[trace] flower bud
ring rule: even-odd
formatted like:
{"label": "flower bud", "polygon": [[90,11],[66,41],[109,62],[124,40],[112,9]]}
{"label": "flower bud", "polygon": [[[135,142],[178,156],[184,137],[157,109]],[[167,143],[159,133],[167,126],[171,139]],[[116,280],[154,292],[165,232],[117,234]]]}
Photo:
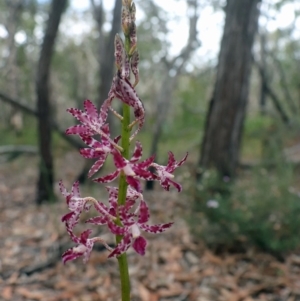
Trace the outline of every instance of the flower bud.
{"label": "flower bud", "polygon": [[139,81],[139,71],[138,67],[139,61],[139,54],[137,50],[132,54],[131,61],[131,69],[133,74],[135,78],[135,83],[134,81],[133,87],[135,87]]}
{"label": "flower bud", "polygon": [[133,23],[135,22],[136,18],[136,8],[135,3],[132,3],[130,11],[131,11],[131,19]]}
{"label": "flower bud", "polygon": [[115,49],[115,63],[118,70],[120,70],[122,69],[125,53],[124,44],[122,40],[118,34],[116,34],[114,43]]}
{"label": "flower bud", "polygon": [[127,6],[130,7],[132,2],[132,0],[122,0],[122,4],[123,6]]}
{"label": "flower bud", "polygon": [[129,60],[127,55],[125,53],[125,55],[122,67],[121,74],[121,75],[123,79],[125,78],[129,80],[130,74],[130,65]]}
{"label": "flower bud", "polygon": [[132,25],[131,13],[129,9],[129,7],[124,5],[122,8],[122,17],[121,15],[122,29],[123,31],[125,36],[128,36],[130,33],[131,23]]}
{"label": "flower bud", "polygon": [[130,48],[129,55],[131,55],[135,52],[137,45],[137,36],[136,27],[135,23],[132,23],[130,30]]}

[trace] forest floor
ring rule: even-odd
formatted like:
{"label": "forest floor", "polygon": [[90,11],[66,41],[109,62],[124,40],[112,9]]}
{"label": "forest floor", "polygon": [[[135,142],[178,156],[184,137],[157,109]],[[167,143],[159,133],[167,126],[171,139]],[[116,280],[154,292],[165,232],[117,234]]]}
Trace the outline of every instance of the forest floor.
{"label": "forest floor", "polygon": [[[148,236],[149,245],[145,256],[141,257],[131,250],[128,253],[132,290],[132,301],[161,301],[165,300],[192,301],[241,301],[262,300],[291,301],[300,300],[300,254],[289,254],[284,261],[279,261],[270,255],[252,250],[242,253],[225,253],[216,255],[201,243],[194,240],[190,232],[186,219],[190,212],[191,201],[186,194],[168,193],[158,189],[145,195],[152,213],[152,222],[167,222],[171,219],[176,222],[165,234]],[[116,259],[107,259],[108,252],[99,247],[94,249],[88,263],[84,265],[81,259],[63,265],[61,261],[61,253],[72,245],[63,225],[60,221],[61,216],[68,211],[64,199],[57,193],[59,201],[54,204],[36,207],[34,203],[37,159],[30,157],[23,157],[11,162],[0,164],[0,274],[0,300],[87,301],[99,300],[112,301],[120,300],[118,271]],[[65,185],[70,188],[74,177],[81,168],[81,161],[77,164],[78,154],[69,153],[56,162],[59,176],[65,180]],[[113,238],[100,231],[101,236],[113,243]],[[99,191],[99,196],[104,196],[104,191]],[[74,161],[77,165],[74,171]]]}

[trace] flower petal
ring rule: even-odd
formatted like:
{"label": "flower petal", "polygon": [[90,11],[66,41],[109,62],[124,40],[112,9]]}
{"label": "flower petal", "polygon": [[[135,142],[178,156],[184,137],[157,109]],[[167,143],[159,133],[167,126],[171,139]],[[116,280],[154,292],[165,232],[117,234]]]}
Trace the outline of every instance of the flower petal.
{"label": "flower petal", "polygon": [[138,223],[140,224],[144,224],[144,223],[148,222],[148,221],[150,217],[150,212],[148,207],[145,201],[143,199],[140,203],[138,219]]}
{"label": "flower petal", "polygon": [[137,253],[143,256],[144,254],[145,256],[145,254],[147,243],[146,239],[141,236],[140,236],[136,238],[133,243],[132,246]]}
{"label": "flower petal", "polygon": [[95,182],[102,183],[108,183],[116,179],[120,172],[121,171],[117,170],[116,171],[103,177],[97,178],[92,180]]}
{"label": "flower petal", "polygon": [[94,217],[89,219],[84,222],[86,223],[90,223],[96,225],[105,225],[107,223],[107,219],[106,216],[96,216],[98,217]]}
{"label": "flower petal", "polygon": [[183,191],[182,190],[182,186],[178,183],[170,179],[168,179],[168,183],[169,181],[178,191],[179,192]]}
{"label": "flower petal", "polygon": [[73,196],[73,197],[78,198],[76,197],[80,197],[79,186],[79,181],[75,181],[72,187],[72,191],[71,192]]}
{"label": "flower petal", "polygon": [[85,135],[93,135],[96,133],[93,130],[88,127],[84,125],[75,125],[68,128],[65,133],[68,135],[72,134]]}
{"label": "flower petal", "polygon": [[88,177],[90,177],[94,175],[103,165],[106,160],[107,156],[106,153],[104,156],[100,157],[100,159],[95,162],[90,169],[88,173]]}
{"label": "flower petal", "polygon": [[84,158],[91,159],[97,158],[105,154],[105,152],[101,151],[97,151],[93,149],[89,148],[83,148],[79,150],[80,153]]}
{"label": "flower petal", "polygon": [[72,211],[64,215],[61,219],[62,222],[65,222],[69,220],[74,216],[75,212]]}
{"label": "flower petal", "polygon": [[160,183],[160,184],[164,190],[165,189],[167,191],[169,191],[170,187],[169,179],[167,178],[165,178],[161,180]]}
{"label": "flower petal", "polygon": [[141,159],[142,155],[142,146],[140,142],[138,141],[136,141],[136,145],[134,150],[132,158],[130,159],[130,163],[135,163]]}
{"label": "flower petal", "polygon": [[158,180],[159,178],[159,177],[149,171],[139,168],[138,168],[135,166],[133,166],[133,170],[136,176],[142,179],[150,181]]}
{"label": "flower petal", "polygon": [[138,192],[142,192],[141,184],[140,184],[139,180],[131,176],[127,176],[126,179],[127,183]]}
{"label": "flower petal", "polygon": [[116,168],[121,169],[127,166],[128,162],[118,151],[114,151],[113,153],[114,163],[116,167]]}
{"label": "flower petal", "polygon": [[127,251],[128,249],[131,245],[132,241],[132,237],[131,233],[126,233],[123,238],[120,242],[115,248],[108,256],[108,258],[115,257],[116,257]]}
{"label": "flower petal", "polygon": [[61,192],[64,197],[67,197],[68,193],[61,179],[59,182],[59,187]]}
{"label": "flower petal", "polygon": [[128,232],[128,228],[126,227],[122,227],[117,225],[113,222],[110,220],[108,220],[107,224],[112,234],[113,233],[115,235],[124,235]]}
{"label": "flower petal", "polygon": [[175,169],[180,166],[186,161],[188,154],[187,152],[186,154],[181,161],[177,162],[175,159],[174,155],[170,150],[169,152],[169,158],[168,163],[165,169],[166,171],[170,173],[174,172]]}
{"label": "flower petal", "polygon": [[86,136],[82,135],[80,137],[86,145],[87,145],[92,148],[97,148],[97,150],[102,150],[103,146],[103,144],[90,136]]}
{"label": "flower petal", "polygon": [[[118,206],[118,189],[114,187],[106,187],[109,192],[109,198],[108,200],[111,207],[112,209],[113,207],[114,211],[116,211]],[[109,189],[113,188],[112,189],[112,190]]]}
{"label": "flower petal", "polygon": [[[62,260],[64,264],[68,261],[74,260],[83,255],[85,250],[85,248],[81,248],[75,247],[69,249],[62,254]],[[79,246],[83,246],[83,247],[85,246],[81,245]]]}
{"label": "flower petal", "polygon": [[142,224],[139,225],[141,229],[142,229],[146,232],[155,234],[164,232],[165,231],[172,226],[173,222],[169,223],[163,224],[150,225]]}
{"label": "flower petal", "polygon": [[88,99],[84,101],[84,107],[87,115],[94,119],[98,118],[98,114],[96,106],[89,100]]}
{"label": "flower petal", "polygon": [[90,122],[90,120],[87,114],[84,112],[76,108],[70,108],[66,110],[68,111],[66,112],[68,112],[73,115],[76,119],[86,125],[86,124]]}
{"label": "flower petal", "polygon": [[92,232],[92,230],[90,229],[89,229],[85,230],[85,231],[81,233],[80,237],[81,243],[83,243],[85,245],[87,241],[89,236]]}
{"label": "flower petal", "polygon": [[152,156],[136,164],[137,166],[138,164],[139,168],[141,168],[145,169],[149,167],[154,161],[155,159],[155,155],[152,155]]}

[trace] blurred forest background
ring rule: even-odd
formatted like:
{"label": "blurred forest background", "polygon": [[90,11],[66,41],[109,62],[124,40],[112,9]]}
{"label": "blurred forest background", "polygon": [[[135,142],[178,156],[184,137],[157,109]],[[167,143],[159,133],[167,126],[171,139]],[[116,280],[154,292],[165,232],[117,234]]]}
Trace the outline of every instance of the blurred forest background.
{"label": "blurred forest background", "polygon": [[[139,282],[136,300],[210,300],[252,300],[273,300],[274,295],[283,296],[281,300],[300,300],[300,284],[293,277],[277,282],[278,277],[290,275],[290,269],[299,277],[300,217],[300,118],[300,3],[296,0],[174,0],[170,1],[136,0],[137,12],[138,47],[140,55],[140,81],[137,89],[146,109],[146,123],[139,137],[144,146],[144,157],[155,153],[159,163],[166,163],[168,150],[172,150],[178,160],[188,151],[189,155],[186,165],[176,176],[183,183],[184,191],[181,195],[172,194],[171,199],[159,207],[174,219],[182,218],[186,226],[171,233],[171,238],[184,246],[174,258],[189,248],[190,264],[207,265],[224,265],[224,254],[248,254],[244,263],[255,259],[254,251],[273,256],[263,260],[268,268],[278,262],[276,270],[266,272],[274,280],[259,289],[265,280],[253,279],[241,282],[235,278],[233,287],[219,289],[229,270],[217,273],[215,268],[205,276],[187,270],[186,275],[192,273],[198,284],[206,277],[218,274],[219,287],[207,293],[207,299],[201,299],[190,287],[187,299],[161,294],[155,299],[151,294],[158,289],[148,285],[146,276]],[[64,130],[75,123],[74,119],[65,110],[70,107],[82,108],[83,100],[90,99],[99,106],[106,99],[114,72],[114,36],[120,31],[121,1],[31,0],[1,0],[0,5],[0,176],[0,188],[2,236],[1,248],[8,259],[0,265],[5,300],[98,300],[111,300],[105,294],[99,299],[80,299],[78,292],[54,299],[53,295],[33,295],[21,285],[16,296],[14,290],[23,272],[28,276],[58,266],[58,255],[67,246],[61,243],[63,235],[57,216],[67,209],[61,201],[57,187],[58,179],[65,179],[70,184],[78,178],[87,194],[98,193],[98,186],[85,177],[92,163],[80,157],[78,149],[84,146],[78,138],[64,135]],[[56,255],[46,255],[35,264],[24,260],[16,264],[17,244],[33,249],[45,239],[45,250],[57,243]],[[168,198],[152,183],[146,183],[145,190],[155,198]],[[28,237],[29,232],[42,226],[44,222],[47,233],[40,231],[32,242]],[[256,289],[249,289],[240,294],[240,287],[250,282]],[[234,255],[225,255],[235,259],[235,276],[241,265]],[[64,285],[53,286],[56,291],[69,289],[70,283]],[[118,135],[119,125],[112,118],[114,135]],[[191,238],[182,241],[177,237],[183,232]],[[47,217],[45,211],[51,211],[52,218]],[[29,251],[36,256],[39,251]],[[103,168],[110,169],[110,162]],[[198,295],[205,296],[205,290]]]}

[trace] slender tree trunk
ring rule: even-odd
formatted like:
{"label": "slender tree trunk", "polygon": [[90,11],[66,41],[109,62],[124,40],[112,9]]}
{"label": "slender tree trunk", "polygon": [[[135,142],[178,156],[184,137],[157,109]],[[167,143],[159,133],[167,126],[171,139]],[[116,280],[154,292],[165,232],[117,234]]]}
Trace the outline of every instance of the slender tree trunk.
{"label": "slender tree trunk", "polygon": [[[115,4],[113,12],[113,18],[111,31],[109,32],[108,36],[104,36],[102,28],[103,24],[104,15],[103,9],[103,5],[102,0],[98,6],[94,0],[90,0],[93,7],[94,18],[97,23],[99,36],[99,45],[98,49],[99,59],[98,57],[99,65],[99,78],[98,97],[97,104],[100,108],[103,102],[107,98],[111,85],[112,79],[114,75],[114,41],[116,33],[119,33],[121,28],[121,22],[122,0],[115,0]],[[91,165],[87,160],[82,170],[76,178],[82,183],[86,182],[88,172],[91,166]],[[114,125],[114,119],[110,114],[108,117],[108,122],[110,125],[110,131],[112,136],[116,135],[117,130]]]}
{"label": "slender tree trunk", "polygon": [[[260,36],[260,55],[261,67],[265,70],[267,65],[266,62],[266,35],[265,33],[261,33]],[[267,94],[264,81],[262,80],[261,79],[260,88],[260,102],[259,100],[260,107],[260,111],[261,115],[265,115],[266,111],[266,102]]]}
{"label": "slender tree trunk", "polygon": [[[22,0],[13,0],[9,1],[6,1],[8,12],[7,20],[5,26],[8,32],[7,44],[9,52],[9,55],[6,62],[7,69],[6,73],[5,70],[2,75],[6,80],[7,84],[6,86],[7,90],[12,97],[17,98],[19,94],[19,75],[17,63],[17,49],[15,41],[15,36],[19,26],[23,8],[24,4]],[[14,108],[10,108],[9,114],[4,107],[0,112],[9,120],[9,125],[15,130],[16,134],[21,134],[23,121],[21,112]]]}
{"label": "slender tree trunk", "polygon": [[[112,26],[111,30],[109,34],[105,39],[105,46],[102,50],[104,51],[100,53],[99,63],[100,61],[100,76],[99,95],[99,99],[98,103],[99,107],[100,107],[105,99],[106,99],[111,86],[112,79],[114,74],[114,41],[116,33],[119,33],[121,28],[121,20],[122,0],[115,0],[115,4],[113,12],[113,17]],[[103,39],[102,41],[98,42],[103,43]]]}
{"label": "slender tree trunk", "polygon": [[[173,95],[172,91],[173,91],[175,86],[177,82],[178,76],[172,77],[167,75],[163,81],[158,97],[156,109],[156,117],[154,126],[150,152],[152,155],[157,153],[158,147],[162,132],[162,127],[167,115],[168,111]],[[145,188],[147,190],[154,190],[155,181],[146,181]],[[152,171],[155,172],[154,168]],[[166,69],[166,74],[168,71]],[[156,156],[157,161],[157,155]]]}
{"label": "slender tree trunk", "polygon": [[[182,49],[178,56],[172,60],[168,61],[164,58],[165,66],[165,71],[166,75],[163,81],[158,94],[157,98],[156,115],[155,113],[156,118],[151,145],[150,155],[158,153],[158,147],[161,137],[163,124],[167,117],[173,95],[174,90],[178,82],[179,76],[180,76],[185,65],[193,52],[199,45],[197,38],[197,24],[199,16],[198,9],[198,0],[190,0],[186,2],[188,3],[190,9],[189,26],[189,35],[187,43]],[[151,190],[154,188],[155,182],[153,181],[146,181],[145,190]],[[172,69],[174,73],[173,77],[167,74]],[[157,161],[157,155],[156,158]]]}
{"label": "slender tree trunk", "polygon": [[282,65],[279,59],[277,58],[275,53],[270,53],[271,56],[275,63],[277,67],[278,72],[280,77],[280,83],[282,90],[284,94],[284,97],[288,106],[289,106],[290,111],[292,114],[297,116],[299,110],[296,104],[296,102],[293,98],[290,92],[288,84],[288,80],[286,76],[285,68]]}
{"label": "slender tree trunk", "polygon": [[41,48],[40,56],[37,69],[36,87],[37,99],[38,127],[39,150],[40,156],[39,176],[38,180],[37,189],[36,203],[39,204],[46,201],[50,201],[54,199],[54,193],[53,188],[54,176],[52,152],[52,148],[51,125],[52,119],[50,99],[50,90],[49,86],[50,68],[54,47],[59,25],[62,14],[65,9],[67,4],[67,0],[53,0],[51,6],[45,34]]}
{"label": "slender tree trunk", "polygon": [[[114,41],[116,33],[119,33],[121,29],[121,18],[122,4],[122,0],[115,0],[115,4],[113,12],[113,17],[112,26],[111,30],[107,36],[102,38],[102,43],[104,46],[99,54],[100,55],[99,60],[99,71],[100,79],[99,83],[98,106],[100,107],[105,99],[107,98],[111,85],[112,79],[114,75],[115,70],[114,63]],[[115,122],[115,118],[112,118],[112,116],[110,113],[108,117],[108,122],[110,125],[110,131],[113,137],[118,134],[119,130]],[[101,40],[98,41],[101,43]]]}
{"label": "slender tree trunk", "polygon": [[[224,30],[219,57],[216,82],[212,98],[210,102],[206,122],[199,167],[204,168],[215,167],[221,176],[234,176],[239,157],[241,137],[243,127],[248,95],[252,59],[251,52],[255,35],[257,31],[259,11],[258,6],[260,0],[228,0],[226,8],[226,17]],[[201,172],[197,175],[200,176]]]}
{"label": "slender tree trunk", "polygon": [[93,11],[94,18],[97,23],[98,30],[99,36],[98,48],[99,74],[98,103],[98,107],[100,107],[105,99],[106,99],[111,86],[111,82],[114,74],[114,41],[116,33],[119,33],[121,28],[121,22],[122,0],[115,0],[115,6],[114,4],[113,14],[112,27],[110,31],[106,37],[103,33],[103,29],[102,29],[104,17],[103,5],[102,0],[97,6],[94,0],[91,0]]}
{"label": "slender tree trunk", "polygon": [[268,82],[266,74],[266,67],[265,69],[261,66],[259,64],[255,59],[254,62],[254,63],[256,67],[257,67],[261,77],[261,81],[263,88],[266,93],[270,98],[281,119],[285,125],[286,124],[288,127],[290,124],[290,120],[283,107],[281,104],[282,103],[279,99],[278,97],[272,89]]}

